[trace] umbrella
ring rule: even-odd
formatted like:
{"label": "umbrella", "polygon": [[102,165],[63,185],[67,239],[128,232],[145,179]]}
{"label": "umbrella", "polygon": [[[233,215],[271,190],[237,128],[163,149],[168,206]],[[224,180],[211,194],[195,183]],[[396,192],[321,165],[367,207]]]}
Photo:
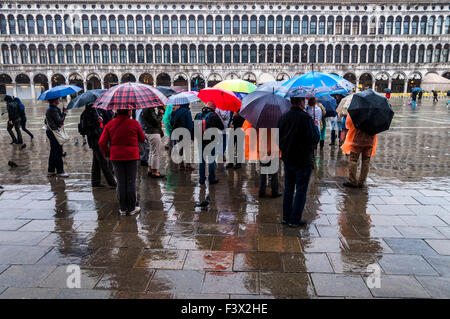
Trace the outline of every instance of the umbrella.
{"label": "umbrella", "polygon": [[257,89],[256,85],[255,85],[250,82],[238,79],[235,80],[228,80],[222,81],[213,86],[215,87],[213,88],[222,88],[230,91],[244,93],[250,93],[256,90]]}
{"label": "umbrella", "polygon": [[233,92],[235,96],[241,100],[241,102],[243,98],[249,94],[247,93]]}
{"label": "umbrella", "polygon": [[348,112],[356,128],[370,135],[374,135],[389,129],[394,113],[387,99],[387,98],[371,89],[370,89],[354,94],[348,110]]}
{"label": "umbrella", "polygon": [[414,88],[413,87],[412,92],[415,92],[422,91],[422,88]]}
{"label": "umbrella", "polygon": [[198,96],[204,103],[213,102],[216,106],[216,107],[222,110],[228,111],[232,111],[234,112],[239,110],[241,105],[241,101],[232,92],[225,89],[219,88],[207,88],[200,90]]}
{"label": "umbrella", "polygon": [[157,86],[156,89],[157,89],[163,94],[167,97],[171,97],[169,96],[176,94],[177,92],[171,88],[166,86]]}
{"label": "umbrella", "polygon": [[105,89],[97,89],[93,90],[89,90],[76,97],[75,99],[71,100],[67,107],[68,110],[83,107],[86,105],[94,103],[97,99],[102,93],[108,91]]}
{"label": "umbrella", "polygon": [[272,93],[278,89],[286,80],[281,80],[283,81],[273,81],[265,83],[257,87],[256,91],[272,92],[270,93]]}
{"label": "umbrella", "polygon": [[190,91],[188,92],[184,92],[180,93],[170,96],[166,103],[166,105],[177,105],[188,104],[201,100],[197,97],[198,93],[199,92]]}
{"label": "umbrella", "polygon": [[127,109],[138,109],[154,107],[163,107],[167,99],[160,91],[153,87],[142,83],[128,82],[112,87],[101,95],[95,102],[94,107],[96,107],[108,110]]}
{"label": "umbrella", "polygon": [[260,128],[276,128],[281,115],[289,111],[291,104],[288,100],[270,92],[255,91],[246,96],[242,101],[242,106],[239,114],[249,122],[251,123],[253,127]]}
{"label": "umbrella", "polygon": [[59,85],[43,92],[38,98],[38,100],[49,100],[58,98],[66,96],[80,92],[83,89],[75,85]]}
{"label": "umbrella", "polygon": [[384,91],[386,93],[392,93],[392,90],[388,88],[385,88]]}
{"label": "umbrella", "polygon": [[329,95],[325,95],[317,98],[317,102],[322,104],[325,108],[326,109],[326,113],[325,117],[332,117],[336,116],[336,112],[337,104],[336,99]]}
{"label": "umbrella", "polygon": [[283,97],[315,97],[332,94],[338,94],[350,91],[354,86],[352,83],[336,75],[318,72],[312,72],[294,77],[288,80],[281,85],[275,93]]}
{"label": "umbrella", "polygon": [[340,102],[336,110],[336,113],[340,116],[346,116],[347,114],[348,108],[352,100],[354,94],[351,94],[351,95],[344,97]]}

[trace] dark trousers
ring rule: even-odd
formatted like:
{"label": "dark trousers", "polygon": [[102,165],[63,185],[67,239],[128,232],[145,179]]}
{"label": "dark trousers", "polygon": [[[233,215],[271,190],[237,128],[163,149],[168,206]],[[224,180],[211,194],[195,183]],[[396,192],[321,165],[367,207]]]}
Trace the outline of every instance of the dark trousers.
{"label": "dark trousers", "polygon": [[[271,181],[271,189],[272,195],[274,195],[278,194],[279,185],[278,178],[278,172],[277,172],[273,174],[260,174],[259,196],[262,197],[266,195],[267,179],[270,175]],[[264,163],[260,162],[260,166],[269,166],[271,165],[270,161],[269,163]]]}
{"label": "dark trousers", "polygon": [[[206,163],[204,159],[204,153],[203,155],[204,147],[200,157],[199,170],[199,176],[200,174],[199,181],[200,183],[204,183],[206,180]],[[208,179],[210,182],[216,180],[215,171],[216,164],[215,159],[212,163],[208,163],[208,172],[209,174]],[[215,157],[215,150],[212,150],[211,155]]]}
{"label": "dark trousers", "polygon": [[130,212],[134,210],[136,206],[137,202],[136,187],[137,165],[138,161],[136,159],[131,161],[112,161],[114,169],[115,174],[117,179],[117,193],[120,209],[123,211]]}
{"label": "dark trousers", "polygon": [[438,97],[437,96],[433,96],[433,102],[438,102]]}
{"label": "dark trousers", "polygon": [[[7,130],[11,137],[13,141],[14,142],[23,143],[22,136],[20,129],[20,119],[17,119],[13,121],[12,120],[13,124],[9,124],[11,123],[8,121],[7,128]],[[17,139],[12,130],[14,126],[14,130],[15,129],[17,135]]]}
{"label": "dark trousers", "polygon": [[102,172],[109,186],[116,186],[115,180],[107,161],[100,150],[98,144],[92,147],[93,157],[91,173],[91,178],[92,186],[96,186],[101,184],[101,172]]}
{"label": "dark trousers", "polygon": [[26,133],[32,138],[34,137],[32,133],[26,128],[26,124],[27,120],[26,118],[24,119],[22,119],[20,123],[22,130]]}
{"label": "dark trousers", "polygon": [[50,152],[48,164],[48,172],[51,173],[55,173],[55,169],[57,174],[61,174],[64,173],[63,158],[63,147],[59,144],[52,131],[48,130],[47,129],[46,134],[50,142]]}
{"label": "dark trousers", "polygon": [[312,171],[312,166],[299,167],[291,167],[285,163],[284,166],[285,176],[285,180],[283,204],[283,220],[292,224],[297,224],[300,222],[306,201],[306,196],[310,178]]}

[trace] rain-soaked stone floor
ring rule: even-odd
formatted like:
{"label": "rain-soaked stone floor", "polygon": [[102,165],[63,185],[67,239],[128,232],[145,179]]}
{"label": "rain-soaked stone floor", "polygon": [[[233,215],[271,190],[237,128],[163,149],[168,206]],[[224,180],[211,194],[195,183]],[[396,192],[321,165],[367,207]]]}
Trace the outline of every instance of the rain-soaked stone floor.
{"label": "rain-soaked stone floor", "polygon": [[[42,125],[45,107],[38,105],[28,107],[29,127],[37,136],[32,143],[26,135],[26,150],[11,145],[6,130],[1,130],[0,183],[4,188],[0,195],[0,298],[250,298],[391,297],[450,298],[450,149],[449,144],[450,112],[445,109],[443,101],[433,105],[428,98],[414,112],[407,108],[407,99],[391,99],[396,113],[390,131],[380,135],[377,153],[371,164],[367,190],[346,189],[341,186],[347,173],[346,158],[337,147],[328,146],[329,130],[325,149],[317,154],[316,165],[311,181],[304,218],[310,223],[305,229],[291,229],[280,224],[282,199],[258,198],[258,173],[255,164],[249,164],[238,170],[226,170],[219,164],[217,171],[220,183],[209,187],[198,185],[198,171],[181,172],[173,165],[162,162],[167,175],[165,180],[149,179],[141,167],[138,184],[142,211],[138,216],[119,217],[115,191],[110,189],[92,189],[90,185],[90,168],[91,154],[76,131],[80,110],[70,112],[66,125],[71,135],[80,139],[77,146],[73,140],[66,147],[65,169],[70,175],[68,179],[46,178],[46,169],[49,147]],[[79,265],[81,269],[81,289],[67,289],[68,265]],[[373,288],[368,270],[369,265],[380,270],[380,288]],[[208,210],[202,211],[194,206],[204,198],[208,192],[212,201]],[[17,168],[7,167],[8,159],[18,164]],[[6,117],[2,116],[2,123],[6,128]]]}

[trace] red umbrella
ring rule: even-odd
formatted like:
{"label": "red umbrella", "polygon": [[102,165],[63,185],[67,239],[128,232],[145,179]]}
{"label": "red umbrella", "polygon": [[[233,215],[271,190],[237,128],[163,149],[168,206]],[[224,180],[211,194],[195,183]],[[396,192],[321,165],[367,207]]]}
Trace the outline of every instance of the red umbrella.
{"label": "red umbrella", "polygon": [[200,90],[198,96],[204,103],[213,102],[216,106],[216,107],[222,110],[228,111],[232,111],[234,112],[239,110],[241,105],[241,101],[235,96],[233,92],[225,89],[219,88],[207,88]]}
{"label": "red umbrella", "polygon": [[164,107],[165,103],[167,99],[160,91],[153,87],[142,83],[127,82],[110,88],[110,89],[102,94],[95,102],[93,106],[99,108],[107,110],[128,109],[139,109],[157,107]]}

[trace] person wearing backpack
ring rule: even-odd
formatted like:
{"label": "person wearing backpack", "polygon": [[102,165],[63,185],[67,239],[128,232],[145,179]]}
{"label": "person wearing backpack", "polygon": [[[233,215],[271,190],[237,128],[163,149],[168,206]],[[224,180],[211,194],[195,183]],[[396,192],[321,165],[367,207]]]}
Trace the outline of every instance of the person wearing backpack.
{"label": "person wearing backpack", "polygon": [[27,118],[26,117],[25,106],[22,102],[18,97],[14,97],[14,102],[15,100],[18,104],[20,108],[21,118],[20,124],[23,131],[28,134],[31,138],[32,141],[34,137],[33,135],[26,127]]}
{"label": "person wearing backpack", "polygon": [[[8,122],[7,126],[7,130],[13,141],[9,144],[23,144],[22,135],[20,130],[21,116],[21,110],[19,105],[12,96],[6,95],[4,99],[7,104]],[[17,139],[12,130],[13,127],[15,130],[17,135]]]}
{"label": "person wearing backpack", "polygon": [[109,186],[115,189],[116,185],[116,181],[106,159],[101,152],[99,144],[99,140],[103,130],[102,128],[104,123],[103,117],[98,114],[97,109],[93,108],[91,104],[85,106],[85,108],[80,117],[80,121],[78,128],[80,134],[87,137],[87,141],[88,145],[92,150],[93,155],[92,159],[91,176],[91,183],[92,187],[105,187],[101,183],[101,172],[102,172]]}
{"label": "person wearing backpack", "polygon": [[[205,172],[206,166],[203,152],[205,148],[213,140],[205,139],[203,134],[207,129],[211,128],[215,128],[219,130],[219,131],[223,131],[225,127],[223,121],[215,111],[217,106],[212,102],[208,102],[205,107],[202,108],[201,112],[196,115],[195,119],[201,121],[202,129],[202,150],[200,156],[199,172],[200,176],[199,183],[203,185],[206,180],[206,176]],[[208,170],[209,174],[208,178],[209,184],[215,184],[219,182],[215,175],[215,168],[216,164],[215,160],[208,164]],[[211,155],[215,156],[215,153],[214,149]]]}
{"label": "person wearing backpack", "polygon": [[[194,124],[192,119],[192,115],[188,104],[183,104],[179,106],[174,106],[174,111],[172,111],[170,119],[171,133],[178,128],[184,128],[190,132],[191,140],[195,139],[194,138]],[[194,170],[189,163],[181,162],[179,166],[180,170]],[[174,141],[173,147],[179,142],[182,140],[181,136],[179,141]],[[182,152],[180,155],[183,156]]]}

